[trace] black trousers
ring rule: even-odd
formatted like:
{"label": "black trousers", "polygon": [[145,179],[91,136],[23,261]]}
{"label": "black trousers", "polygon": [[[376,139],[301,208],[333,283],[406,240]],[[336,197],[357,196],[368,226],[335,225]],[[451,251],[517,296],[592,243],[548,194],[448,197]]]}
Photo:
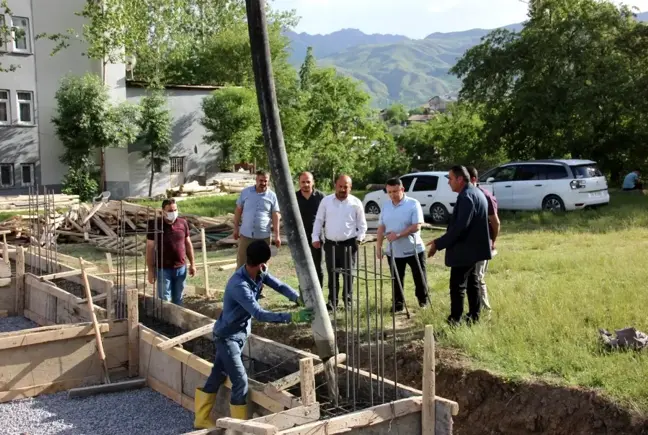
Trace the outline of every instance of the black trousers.
{"label": "black trousers", "polygon": [[317,276],[321,287],[323,287],[323,281],[322,260],[322,250],[321,246],[319,249],[313,247],[309,237],[309,244],[311,252],[315,266]]}
{"label": "black trousers", "polygon": [[340,271],[343,271],[343,296],[346,304],[351,304],[353,293],[353,276],[356,272],[356,267],[358,247],[355,238],[340,242],[325,241],[324,246],[324,250],[327,273],[329,294],[328,299],[331,306],[336,307],[338,300]]}
{"label": "black trousers", "polygon": [[[404,281],[406,268],[409,264],[415,284],[415,293],[419,303],[426,303],[428,296],[428,290],[425,279],[426,269],[426,251],[406,257],[398,258],[394,257],[392,264],[392,259],[389,255],[387,259],[389,263],[392,278],[393,288],[393,300],[396,310],[401,310],[404,305],[404,289],[399,286],[399,280],[401,286],[404,286]],[[396,277],[396,272],[398,275],[398,280]]]}
{"label": "black trousers", "polygon": [[479,289],[478,271],[476,265],[468,266],[452,267],[450,274],[450,288],[451,312],[448,321],[452,323],[458,323],[461,321],[464,309],[464,298],[467,293],[469,310],[467,316],[469,321],[478,322],[481,308],[481,301]]}

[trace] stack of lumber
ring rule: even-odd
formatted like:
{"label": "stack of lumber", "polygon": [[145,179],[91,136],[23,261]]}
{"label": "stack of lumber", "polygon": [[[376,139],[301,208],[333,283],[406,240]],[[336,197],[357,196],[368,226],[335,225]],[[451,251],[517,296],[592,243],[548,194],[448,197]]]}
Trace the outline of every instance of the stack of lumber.
{"label": "stack of lumber", "polygon": [[[19,195],[17,196],[4,196],[0,197],[0,212],[5,211],[26,211],[30,210],[29,195]],[[49,196],[50,203],[52,200],[55,206],[63,208],[79,203],[79,196],[77,195],[54,194]],[[31,208],[34,208],[36,204],[32,203]],[[42,208],[43,204],[42,203],[38,205]],[[43,197],[41,196],[41,202]]]}
{"label": "stack of lumber", "polygon": [[221,192],[232,193],[239,193],[247,187],[255,185],[255,178],[235,178],[221,178],[215,181],[216,185],[220,190]]}

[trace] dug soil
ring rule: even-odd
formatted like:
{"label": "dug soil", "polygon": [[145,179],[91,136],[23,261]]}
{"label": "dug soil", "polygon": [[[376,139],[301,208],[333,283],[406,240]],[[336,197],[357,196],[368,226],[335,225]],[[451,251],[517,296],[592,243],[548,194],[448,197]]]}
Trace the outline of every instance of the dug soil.
{"label": "dug soil", "polygon": [[[436,347],[436,395],[458,402],[460,411],[455,418],[454,433],[458,435],[487,434],[558,434],[562,435],[587,434],[637,434],[648,435],[648,419],[621,407],[594,391],[581,388],[556,386],[540,382],[520,382],[508,381],[488,371],[471,369],[467,358],[455,350]],[[422,334],[410,333],[405,337],[400,337],[396,353],[397,375],[392,363],[385,363],[385,378],[421,390],[423,345]],[[263,323],[254,323],[253,334],[307,351],[316,352],[310,329],[291,325],[278,325]],[[185,301],[185,307],[213,318],[214,302],[194,297]],[[385,346],[385,361],[393,361],[393,346]],[[361,355],[360,365],[366,370],[368,363],[368,355]],[[344,337],[338,336],[338,340],[342,341]]]}

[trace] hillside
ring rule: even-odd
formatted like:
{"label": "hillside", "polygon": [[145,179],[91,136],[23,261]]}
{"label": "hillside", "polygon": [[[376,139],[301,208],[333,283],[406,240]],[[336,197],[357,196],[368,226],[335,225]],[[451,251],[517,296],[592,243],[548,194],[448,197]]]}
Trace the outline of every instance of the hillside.
{"label": "hillside", "polygon": [[[319,65],[335,66],[340,73],[351,76],[363,82],[365,88],[372,96],[372,106],[382,108],[399,101],[409,107],[414,107],[422,104],[435,95],[456,95],[462,85],[457,78],[448,74],[449,70],[468,49],[478,44],[481,38],[491,31],[487,29],[472,29],[464,31],[443,33],[432,33],[422,40],[413,40],[401,35],[366,34],[356,29],[345,29],[326,35],[312,35],[305,33],[286,32],[291,41],[291,61],[297,68],[302,64],[308,46],[312,46]],[[516,31],[522,30],[522,23],[508,25],[504,28]],[[648,21],[648,13],[641,13],[636,17],[641,21]]]}

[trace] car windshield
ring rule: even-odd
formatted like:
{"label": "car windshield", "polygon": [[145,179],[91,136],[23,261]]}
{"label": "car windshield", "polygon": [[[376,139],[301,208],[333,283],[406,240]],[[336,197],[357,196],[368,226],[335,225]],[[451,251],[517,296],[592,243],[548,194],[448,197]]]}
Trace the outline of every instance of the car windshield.
{"label": "car windshield", "polygon": [[599,169],[596,164],[587,164],[585,165],[579,165],[571,166],[571,169],[575,178],[578,179],[599,177],[603,176],[602,172]]}

